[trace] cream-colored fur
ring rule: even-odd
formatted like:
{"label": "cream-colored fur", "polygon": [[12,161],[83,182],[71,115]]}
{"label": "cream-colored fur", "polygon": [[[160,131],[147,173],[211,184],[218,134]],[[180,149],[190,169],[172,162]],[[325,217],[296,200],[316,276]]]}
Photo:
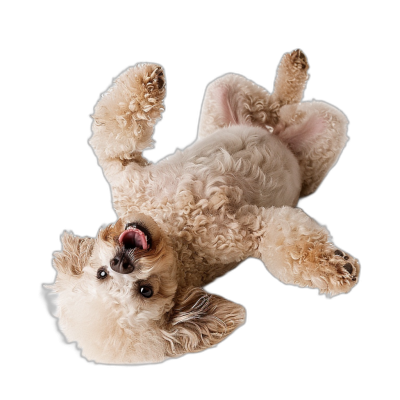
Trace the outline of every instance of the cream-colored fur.
{"label": "cream-colored fur", "polygon": [[[169,357],[204,349],[221,341],[244,321],[244,309],[239,305],[204,291],[203,286],[235,267],[248,257],[260,258],[274,276],[286,283],[318,288],[322,293],[337,294],[347,292],[357,283],[360,268],[357,260],[336,248],[329,238],[329,232],[296,207],[299,197],[314,192],[340,154],[346,141],[347,119],[339,110],[325,103],[316,101],[300,103],[308,76],[308,63],[303,53],[298,50],[284,56],[280,65],[272,94],[243,77],[235,74],[225,75],[209,85],[205,94],[197,143],[153,165],[142,157],[142,151],[152,144],[153,127],[161,115],[165,93],[165,76],[161,67],[154,64],[140,64],[124,72],[96,105],[91,143],[112,189],[115,208],[120,218],[116,223],[100,231],[97,238],[80,238],[68,233],[63,234],[63,250],[55,255],[54,264],[59,273],[53,288],[59,295],[58,315],[61,328],[70,341],[77,341],[87,359],[108,363],[128,363],[157,362]],[[133,252],[134,272],[123,274],[109,267],[120,246],[118,237],[132,221],[147,228],[153,241],[150,249]],[[139,291],[143,285],[152,288],[153,296],[144,298]],[[104,269],[108,274],[105,279],[98,279],[98,271]]]}

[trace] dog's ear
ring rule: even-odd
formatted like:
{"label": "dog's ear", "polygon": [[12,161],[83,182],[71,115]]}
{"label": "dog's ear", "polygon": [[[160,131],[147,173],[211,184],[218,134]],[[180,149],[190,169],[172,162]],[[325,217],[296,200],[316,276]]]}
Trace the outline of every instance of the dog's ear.
{"label": "dog's ear", "polygon": [[166,328],[162,333],[167,344],[166,356],[170,357],[177,356],[189,352],[195,352],[203,350],[212,346],[218,343],[224,339],[234,330],[244,322],[245,316],[245,311],[243,307],[216,295],[212,295],[199,288],[191,287],[181,292],[175,300],[175,305],[170,313]]}
{"label": "dog's ear", "polygon": [[71,275],[78,275],[82,273],[83,267],[87,264],[92,252],[95,240],[92,238],[83,238],[67,232],[64,232],[61,238],[62,242],[62,251],[54,253],[53,264],[58,272]]}

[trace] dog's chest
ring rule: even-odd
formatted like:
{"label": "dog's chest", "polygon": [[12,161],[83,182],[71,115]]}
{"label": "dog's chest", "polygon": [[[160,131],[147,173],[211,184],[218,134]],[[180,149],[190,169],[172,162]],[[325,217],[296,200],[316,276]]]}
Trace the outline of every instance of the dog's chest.
{"label": "dog's chest", "polygon": [[301,182],[299,166],[295,157],[281,141],[261,128],[236,126],[222,130],[196,143],[183,151],[179,151],[145,170],[142,174],[128,177],[119,190],[113,194],[117,206],[121,207],[123,202],[139,207],[144,207],[149,210],[161,207],[167,204],[178,210],[192,208],[203,209],[209,207],[214,208],[219,201],[228,202],[231,208],[236,209],[246,204],[251,204],[260,207],[280,206],[287,205],[292,206],[296,205],[299,197]]}
{"label": "dog's chest", "polygon": [[[221,259],[221,252],[215,250],[222,246],[230,235],[241,235],[239,226],[235,220],[238,210],[249,205],[260,207],[282,206],[286,205],[293,206],[297,203],[301,182],[298,164],[293,155],[278,139],[272,138],[261,129],[256,127],[255,132],[241,132],[239,128],[231,132],[218,132],[219,140],[206,138],[185,150],[177,152],[172,156],[152,166],[144,173],[126,177],[123,185],[113,188],[114,205],[118,215],[122,217],[132,212],[140,212],[150,215],[168,235],[173,246],[177,250],[178,257],[189,273],[192,264],[195,269],[202,268],[205,274],[214,267],[228,261]],[[235,222],[238,226],[235,233],[226,229]]]}

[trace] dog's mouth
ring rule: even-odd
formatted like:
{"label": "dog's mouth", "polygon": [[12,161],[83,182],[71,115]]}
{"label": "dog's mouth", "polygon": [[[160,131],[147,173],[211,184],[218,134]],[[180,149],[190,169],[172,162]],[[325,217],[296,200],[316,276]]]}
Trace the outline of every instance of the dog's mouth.
{"label": "dog's mouth", "polygon": [[145,250],[149,250],[151,247],[151,236],[148,230],[144,227],[138,224],[133,222],[134,223],[129,223],[125,226],[125,230],[120,234],[119,239],[119,243],[124,246],[125,249],[132,249],[136,248]]}

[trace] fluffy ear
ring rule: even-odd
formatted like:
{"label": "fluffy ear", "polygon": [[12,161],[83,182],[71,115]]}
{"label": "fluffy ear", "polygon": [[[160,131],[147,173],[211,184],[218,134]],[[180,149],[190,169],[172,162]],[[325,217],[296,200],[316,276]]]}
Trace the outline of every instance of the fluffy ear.
{"label": "fluffy ear", "polygon": [[167,342],[167,348],[166,355],[171,357],[183,354],[189,352],[195,352],[203,350],[215,345],[224,339],[234,330],[244,322],[245,316],[245,311],[243,307],[216,295],[212,295],[199,288],[192,287],[183,291],[176,300],[174,308],[170,313],[170,318],[165,329],[162,333]]}
{"label": "fluffy ear", "polygon": [[58,272],[71,275],[78,275],[82,273],[82,269],[87,263],[91,255],[94,245],[95,239],[91,238],[82,238],[66,232],[64,232],[61,238],[62,242],[62,251],[54,253],[53,264]]}

